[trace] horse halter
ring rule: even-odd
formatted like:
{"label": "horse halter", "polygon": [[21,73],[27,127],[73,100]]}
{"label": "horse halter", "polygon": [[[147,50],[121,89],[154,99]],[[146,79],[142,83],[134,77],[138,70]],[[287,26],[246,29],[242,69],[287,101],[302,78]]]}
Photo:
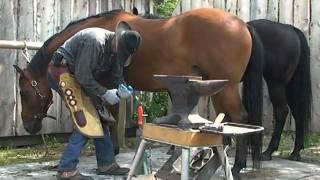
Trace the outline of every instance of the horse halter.
{"label": "horse halter", "polygon": [[28,80],[30,84],[34,90],[34,94],[38,96],[39,97],[40,97],[41,108],[42,112],[38,113],[37,114],[33,116],[33,118],[38,119],[42,119],[46,117],[53,119],[57,120],[56,119],[56,118],[52,116],[47,114],[46,112],[53,103],[52,99],[49,104],[46,107],[45,104],[45,100],[46,96],[42,94],[39,88],[38,89],[38,85],[39,83],[35,80],[29,80],[28,78]]}

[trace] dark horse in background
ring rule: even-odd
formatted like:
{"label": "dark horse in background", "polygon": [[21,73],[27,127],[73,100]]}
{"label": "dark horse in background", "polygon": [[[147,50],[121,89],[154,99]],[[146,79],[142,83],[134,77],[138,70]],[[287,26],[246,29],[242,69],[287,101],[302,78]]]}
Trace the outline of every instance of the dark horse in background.
{"label": "dark horse in background", "polygon": [[[272,160],[271,154],[278,149],[281,136],[285,123],[287,117],[290,109],[291,112],[295,121],[295,131],[296,135],[294,149],[292,153],[290,154],[289,159],[294,160],[301,160],[300,152],[304,147],[304,135],[310,130],[312,101],[312,96],[310,70],[310,50],[305,36],[301,30],[291,25],[279,23],[264,19],[249,21],[247,24],[254,28],[260,37],[264,47],[264,61],[263,76],[268,88],[269,97],[273,107],[273,111],[275,122],[275,126],[273,131],[272,138],[266,150],[262,155],[262,160]],[[161,19],[161,16],[154,14],[145,14],[141,16],[150,19]],[[250,103],[244,98],[244,104]],[[136,9],[132,12],[139,13]]]}
{"label": "dark horse in background", "polygon": [[[143,18],[124,11],[113,11],[99,14],[71,23],[62,31],[56,34],[46,41],[43,46],[39,49],[25,70],[15,66],[20,75],[19,82],[22,107],[21,115],[25,129],[30,133],[35,134],[41,129],[41,121],[46,115],[47,110],[52,101],[52,92],[49,86],[50,76],[47,71],[53,52],[70,37],[80,30],[90,27],[100,27],[113,31],[119,21],[124,20],[142,35],[142,43],[129,66],[124,69],[125,80],[137,90],[150,91],[161,91],[166,89],[158,82],[153,79],[153,74],[184,75],[190,75],[201,76],[205,79],[229,79],[228,85],[221,92],[212,97],[216,113],[225,113],[231,121],[240,123],[261,125],[263,58],[263,48],[259,38],[253,29],[249,27],[241,20],[229,13],[214,8],[203,8],[194,10],[172,18],[152,20]],[[247,148],[247,137],[239,137],[237,141],[236,157],[232,172],[237,177],[241,169],[246,166]],[[255,166],[259,165],[259,154],[261,146],[259,139],[255,138],[256,142],[252,142],[253,158]],[[240,81],[244,81],[244,90],[248,96],[246,107],[242,104],[239,91],[239,85]],[[111,110],[113,115],[117,118],[118,107],[114,106]],[[101,84],[106,84],[107,78],[97,79]],[[117,149],[117,139],[113,139],[116,147]],[[112,132],[113,136],[117,134]]]}
{"label": "dark horse in background", "polygon": [[272,138],[266,150],[262,155],[263,160],[271,160],[272,153],[277,150],[279,145],[281,134],[283,130],[287,116],[290,110],[295,121],[295,130],[296,132],[294,150],[290,155],[288,159],[295,160],[300,160],[300,150],[304,148],[304,135],[309,131],[311,119],[312,97],[310,69],[310,50],[305,36],[302,31],[291,25],[274,22],[267,20],[254,20],[247,23],[251,26],[255,28],[261,39],[264,45],[265,61],[263,76],[267,84],[269,95],[273,108],[273,113],[275,120],[275,126],[273,131]]}

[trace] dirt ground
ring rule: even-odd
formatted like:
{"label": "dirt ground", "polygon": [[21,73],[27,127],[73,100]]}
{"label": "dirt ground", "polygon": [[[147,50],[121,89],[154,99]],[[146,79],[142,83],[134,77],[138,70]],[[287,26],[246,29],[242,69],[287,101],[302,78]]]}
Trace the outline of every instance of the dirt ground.
{"label": "dirt ground", "polygon": [[[294,143],[292,134],[289,133],[282,137],[280,147],[278,151],[274,153],[272,161],[267,161],[262,163],[262,168],[258,170],[252,170],[251,168],[250,160],[248,160],[248,168],[243,170],[241,173],[243,179],[257,180],[262,178],[265,179],[291,179],[320,179],[320,139],[318,135],[309,137],[308,138],[306,149],[301,152],[302,158],[301,162],[289,161],[285,159],[291,152]],[[55,179],[56,169],[59,159],[65,147],[66,143],[59,143],[52,140],[48,140],[46,146],[42,145],[20,148],[2,148],[0,151],[0,179]],[[90,140],[86,148],[82,153],[82,158],[79,166],[81,171],[85,174],[90,175],[96,179],[121,179],[121,177],[113,177],[99,176],[95,174],[96,163],[93,143]],[[118,162],[123,166],[130,167],[134,156],[135,138],[129,138],[126,142],[127,148],[121,150],[121,154],[117,158]],[[158,146],[152,149],[151,158],[153,171],[159,169],[169,156],[166,153],[168,149],[167,145],[163,147]],[[220,168],[213,179],[223,179],[223,172]],[[154,179],[151,174],[148,176],[139,176],[139,179]],[[264,143],[265,148],[269,142],[270,136],[265,136]],[[231,166],[233,163],[233,156],[231,152],[229,159]]]}
{"label": "dirt ground", "polygon": [[[248,162],[248,167],[241,172],[242,179],[254,180],[258,180],[262,179],[271,180],[277,179],[282,180],[313,180],[320,179],[320,165],[301,162],[295,162],[275,157],[272,161],[263,162],[261,170],[252,170],[250,160]],[[54,160],[54,161],[26,163],[21,163],[4,166],[0,166],[0,179],[24,180],[43,179],[51,180],[56,179],[56,165],[58,164],[58,160]],[[96,164],[95,156],[90,155],[86,156],[82,156],[79,166],[80,171],[84,174],[92,176],[96,180],[104,179],[111,180],[123,179],[123,177],[115,176],[100,176],[95,174]],[[152,148],[151,153],[152,169],[155,173],[169,157],[166,153],[170,147],[167,146]],[[121,152],[117,157],[117,161],[121,166],[130,167],[134,156],[134,149]],[[211,179],[223,179],[223,172],[221,167]],[[155,179],[152,175],[142,175],[134,178],[140,180],[149,179],[147,180]],[[232,165],[234,160],[232,156],[228,157],[231,165]]]}

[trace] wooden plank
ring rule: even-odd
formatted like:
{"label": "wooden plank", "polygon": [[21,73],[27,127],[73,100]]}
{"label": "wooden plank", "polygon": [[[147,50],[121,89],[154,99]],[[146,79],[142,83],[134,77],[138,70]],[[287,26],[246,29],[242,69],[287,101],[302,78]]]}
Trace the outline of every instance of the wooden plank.
{"label": "wooden plank", "polygon": [[148,7],[148,0],[140,0],[141,2],[141,12],[139,13],[144,14],[145,14]]}
{"label": "wooden plank", "polygon": [[222,145],[223,134],[207,133],[201,132],[198,130],[183,130],[179,128],[169,127],[157,125],[150,123],[145,123],[143,126],[143,138],[151,140],[168,144],[176,145],[184,147],[212,147],[218,145]]}
{"label": "wooden plank", "polygon": [[230,13],[234,15],[238,14],[237,13],[237,1],[235,0],[227,0],[225,6],[225,11]]}
{"label": "wooden plank", "polygon": [[[57,22],[59,21],[56,17],[56,13],[57,8],[52,8],[56,6],[57,0],[45,0],[43,1],[39,1],[36,5],[36,12],[37,16],[36,27],[39,30],[37,36],[38,34],[39,39],[36,39],[43,42],[56,33]],[[42,123],[42,126],[41,133],[53,133],[59,131],[59,123],[56,121],[48,120],[48,118],[45,118]],[[48,109],[48,114],[56,117],[58,114],[56,107],[57,109],[57,104],[55,103]],[[54,94],[53,99],[54,102],[58,102],[59,100],[57,94]]]}
{"label": "wooden plank", "polygon": [[238,0],[237,9],[237,16],[242,19],[242,20],[246,22],[250,20],[250,0]]}
{"label": "wooden plank", "polygon": [[37,4],[37,17],[36,25],[38,30],[37,35],[39,35],[39,39],[36,40],[43,41],[43,42],[51,36],[56,32],[56,29],[55,8],[52,7],[55,7],[56,0],[42,0],[44,1],[39,1]]}
{"label": "wooden plank", "polygon": [[60,30],[64,29],[70,22],[71,20],[72,7],[71,0],[62,0],[64,1],[60,1],[60,28],[61,26]]}
{"label": "wooden plank", "polygon": [[267,2],[269,1],[265,0],[254,0],[256,1],[251,1],[251,20],[258,19],[265,19],[267,16]]}
{"label": "wooden plank", "polygon": [[[53,107],[54,105],[56,110],[57,126],[57,132],[63,133],[66,132],[72,132],[73,128],[73,124],[69,111],[66,106],[64,102],[56,92],[54,92],[54,98],[55,96]],[[71,21],[71,12],[73,12],[73,5],[71,0],[64,0],[59,2],[60,11],[58,11],[59,16],[58,21],[59,19],[60,26],[59,31],[63,30]],[[100,7],[96,7],[94,8],[98,8]],[[49,120],[47,121],[51,121],[53,120]]]}
{"label": "wooden plank", "polygon": [[[15,126],[17,121],[20,120],[20,114],[17,107],[19,102],[18,83],[17,81],[18,75],[12,67],[13,64],[17,63],[16,60],[17,52],[16,50],[0,49],[0,62],[1,66],[0,71],[0,85],[2,96],[0,96],[0,124],[1,122],[0,131],[0,137],[11,136],[15,135]],[[0,22],[1,26],[0,31],[0,37],[3,39],[16,39],[16,34],[17,20],[16,22],[17,17],[14,10],[17,8],[15,1],[0,0]]]}
{"label": "wooden plank", "polygon": [[177,5],[175,9],[172,14],[172,16],[176,16],[181,14],[182,13],[181,10],[181,0]]}
{"label": "wooden plank", "polygon": [[97,14],[98,10],[97,12],[98,6],[97,1],[95,0],[89,0],[88,3],[88,13],[89,17],[91,15]]}
{"label": "wooden plank", "polygon": [[196,9],[202,7],[202,0],[192,0],[191,3],[191,9]]}
{"label": "wooden plank", "polygon": [[191,0],[181,0],[181,7],[182,13],[183,13],[192,9],[191,4]]}
{"label": "wooden plank", "polygon": [[139,14],[141,14],[142,10],[143,9],[141,0],[134,0],[132,4],[133,4],[133,7],[136,7],[138,10]]}
{"label": "wooden plank", "polygon": [[214,7],[214,0],[208,0],[208,6],[210,7]]}
{"label": "wooden plank", "polygon": [[112,7],[112,9],[122,9],[121,2],[120,0],[116,1],[112,0],[114,1],[111,1]]}
{"label": "wooden plank", "polygon": [[225,0],[214,0],[213,5],[214,8],[218,8],[224,10],[225,10]]}
{"label": "wooden plank", "polygon": [[[154,14],[154,2],[155,1],[151,0],[149,2],[149,11],[150,9],[149,13]],[[180,4],[180,3],[179,2],[179,4]]]}
{"label": "wooden plank", "polygon": [[209,0],[202,0],[201,3],[201,7],[213,7],[209,5],[211,4],[210,3]]}
{"label": "wooden plank", "polygon": [[72,13],[71,14],[71,18],[72,20],[76,20],[81,19],[88,16],[89,13],[88,0],[84,0],[80,1],[76,0],[72,0],[72,6],[71,4],[72,10],[71,8]]}
{"label": "wooden plank", "polygon": [[[310,3],[309,1],[301,0],[295,0],[294,3],[294,26],[298,28],[303,31],[303,32],[306,36],[307,37],[309,37],[309,32],[310,14]],[[310,40],[308,38],[306,39]]]}
{"label": "wooden plank", "polygon": [[279,22],[285,23],[288,24],[293,24],[293,4],[294,0],[287,0],[283,1],[283,0],[282,1],[280,0],[279,3]]}
{"label": "wooden plank", "polygon": [[[37,32],[38,28],[36,27],[37,23],[37,20],[35,20],[34,15],[37,14],[33,11],[35,11],[34,6],[37,7],[35,6],[37,5],[32,3],[37,3],[32,0],[28,0],[24,1],[20,1],[17,5],[17,26],[16,24],[17,30],[17,39],[20,40],[32,41],[37,40],[40,36]],[[21,105],[20,96],[17,92],[17,101],[18,99],[16,106],[17,106],[16,113],[17,116],[15,124],[15,128],[16,134],[14,135],[29,135],[24,129],[22,122],[21,116],[21,112],[22,108]],[[17,64],[21,67],[26,67],[27,60],[26,62],[26,60],[22,55],[20,50],[17,57]],[[18,79],[17,82],[17,88],[19,87],[18,84]]]}
{"label": "wooden plank", "polygon": [[125,99],[121,99],[119,104],[119,108],[118,123],[118,139],[119,145],[120,147],[124,147],[126,146],[125,141],[125,134],[126,120],[127,116],[126,118],[126,101]]}
{"label": "wooden plank", "polygon": [[268,2],[267,19],[277,22],[279,18],[278,13],[279,15],[279,0],[269,0]]}
{"label": "wooden plank", "polygon": [[130,12],[132,11],[132,2],[131,1],[133,0],[125,0],[125,2],[123,3],[125,3],[124,7],[125,11]]}
{"label": "wooden plank", "polygon": [[311,69],[312,79],[313,87],[312,85],[313,97],[313,113],[311,126],[311,130],[315,132],[319,132],[320,126],[319,120],[320,118],[320,74],[319,76],[320,68],[320,7],[320,1],[318,0],[311,0],[311,20],[310,39],[311,61]]}
{"label": "wooden plank", "polygon": [[100,8],[101,6],[100,12],[104,12],[109,10],[108,9],[109,4],[108,0],[100,0]]}

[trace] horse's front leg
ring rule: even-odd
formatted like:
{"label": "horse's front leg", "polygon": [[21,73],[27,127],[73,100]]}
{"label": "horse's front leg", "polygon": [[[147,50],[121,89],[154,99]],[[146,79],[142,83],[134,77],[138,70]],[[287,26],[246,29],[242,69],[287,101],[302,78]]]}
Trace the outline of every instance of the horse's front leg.
{"label": "horse's front leg", "polygon": [[[216,113],[226,113],[227,117],[231,119],[232,122],[243,123],[247,124],[248,120],[247,117],[248,117],[244,107],[241,102],[241,99],[239,93],[238,85],[236,84],[237,85],[229,86],[223,90],[223,91],[212,97]],[[236,179],[240,179],[240,175],[239,174],[241,169],[246,167],[247,151],[247,142],[248,137],[244,136],[242,137],[237,137],[236,146],[236,153],[234,167],[233,165],[232,172],[235,180]]]}
{"label": "horse's front leg", "polygon": [[112,139],[114,151],[115,155],[119,154],[120,149],[118,139],[118,132],[117,128],[118,124],[119,105],[120,104],[116,104],[116,105],[111,106],[110,105],[109,110],[113,116],[115,118],[116,122],[112,124],[108,124],[111,138]]}

